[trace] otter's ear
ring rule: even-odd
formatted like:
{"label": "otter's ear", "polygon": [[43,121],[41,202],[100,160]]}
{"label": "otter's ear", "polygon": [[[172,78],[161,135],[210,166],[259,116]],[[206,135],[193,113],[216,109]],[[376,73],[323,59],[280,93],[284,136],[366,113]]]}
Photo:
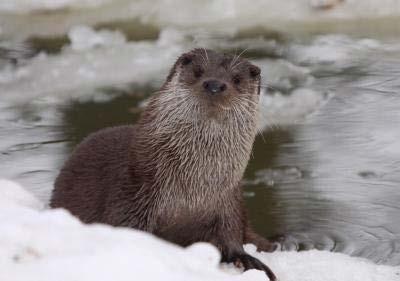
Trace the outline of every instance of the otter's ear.
{"label": "otter's ear", "polygon": [[187,53],[188,54],[183,54],[180,59],[180,61],[182,65],[186,65],[190,64],[193,60],[193,56],[194,58],[193,54]]}
{"label": "otter's ear", "polygon": [[249,68],[249,70],[250,76],[254,78],[260,75],[261,71],[259,67],[252,65]]}

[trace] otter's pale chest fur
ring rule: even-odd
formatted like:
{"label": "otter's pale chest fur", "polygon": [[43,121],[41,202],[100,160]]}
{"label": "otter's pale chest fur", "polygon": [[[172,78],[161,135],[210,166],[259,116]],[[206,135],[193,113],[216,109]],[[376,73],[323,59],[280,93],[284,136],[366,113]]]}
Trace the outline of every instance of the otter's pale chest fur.
{"label": "otter's pale chest fur", "polygon": [[[151,154],[146,156],[151,158],[155,166],[154,184],[159,188],[154,202],[157,212],[156,216],[174,219],[178,216],[187,215],[194,216],[205,211],[210,208],[215,208],[223,204],[225,198],[234,193],[242,177],[251,153],[252,144],[254,140],[254,123],[245,128],[241,127],[236,122],[210,119],[186,122],[180,122],[179,126],[170,123],[159,126],[160,123],[166,121],[155,119],[152,131],[148,132],[151,136],[151,144],[154,148]],[[256,122],[256,120],[249,120],[249,122]],[[171,207],[171,202],[175,203]]]}

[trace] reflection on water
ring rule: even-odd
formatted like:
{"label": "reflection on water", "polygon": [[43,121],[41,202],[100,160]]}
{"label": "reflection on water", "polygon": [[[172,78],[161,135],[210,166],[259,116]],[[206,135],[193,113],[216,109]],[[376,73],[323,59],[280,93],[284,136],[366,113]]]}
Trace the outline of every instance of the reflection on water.
{"label": "reflection on water", "polygon": [[64,134],[65,134],[65,138],[71,140],[68,144],[69,149],[71,150],[89,134],[103,128],[134,123],[138,118],[141,110],[139,106],[141,101],[152,93],[155,89],[139,89],[141,88],[135,90],[133,95],[128,93],[115,90],[110,90],[114,95],[117,93],[121,94],[117,96],[110,101],[102,102],[74,102],[63,108],[63,123],[65,127]]}
{"label": "reflection on water", "polygon": [[[278,238],[284,250],[305,250],[313,248],[343,252],[353,255],[366,257],[380,263],[400,265],[400,120],[400,50],[395,43],[386,45],[369,40],[359,41],[343,37],[332,37],[328,36],[303,45],[287,43],[277,58],[253,57],[267,75],[264,79],[271,87],[269,94],[264,96],[263,123],[267,124],[266,129],[256,140],[251,161],[246,172],[244,183],[245,195],[250,217],[257,230],[266,236]],[[87,94],[87,89],[81,94],[78,88],[71,96],[72,100],[49,104],[45,98],[30,102],[28,92],[24,101],[19,103],[9,102],[6,98],[0,99],[0,176],[14,179],[26,185],[42,200],[48,200],[53,180],[63,162],[77,143],[90,133],[104,127],[136,122],[140,112],[140,105],[155,88],[131,87],[124,90],[114,88],[102,89],[102,95],[96,101],[77,99],[80,95]],[[114,61],[104,57],[100,69],[102,78],[114,85],[115,78],[106,78],[114,70],[104,62]],[[149,43],[139,46],[129,47],[131,43],[122,43],[128,45],[127,54],[138,49],[143,53],[159,50]],[[26,89],[21,85],[7,81],[2,91],[17,92]],[[131,77],[135,83],[137,79],[152,80],[162,80],[159,72],[149,71],[148,77]],[[80,53],[74,53],[74,63],[80,64]],[[46,90],[52,89],[52,85],[43,79]],[[60,59],[51,58],[52,62],[66,59],[60,53]],[[170,57],[162,53],[163,61],[169,61]],[[84,56],[94,55],[89,49]],[[140,61],[140,65],[146,65],[146,61]],[[103,86],[102,81],[93,84]],[[96,54],[104,55],[101,49]],[[271,120],[277,123],[272,127]]]}

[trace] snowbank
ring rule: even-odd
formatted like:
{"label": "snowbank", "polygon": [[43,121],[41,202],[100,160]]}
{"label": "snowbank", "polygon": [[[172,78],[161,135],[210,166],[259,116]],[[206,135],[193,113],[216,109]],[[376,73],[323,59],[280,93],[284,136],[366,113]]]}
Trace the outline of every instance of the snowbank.
{"label": "snowbank", "polygon": [[49,11],[70,8],[91,8],[100,6],[112,1],[114,0],[2,0],[0,3],[0,11],[6,12],[21,13],[26,13],[34,11]]}
{"label": "snowbank", "polygon": [[[123,22],[140,23],[144,25],[159,28],[172,27],[186,29],[203,29],[212,33],[223,31],[235,33],[241,31],[254,29],[271,30],[285,33],[293,31],[330,31],[339,29],[345,31],[350,29],[365,30],[377,28],[377,23],[386,29],[398,31],[393,25],[400,16],[400,2],[396,0],[348,0],[342,1],[336,0],[253,0],[250,5],[248,0],[223,0],[209,1],[197,0],[193,1],[179,0],[156,0],[152,1],[142,0],[129,1],[124,0],[4,0],[0,2],[0,20],[1,32],[7,37],[18,38],[26,38],[30,36],[51,36],[65,34],[72,26],[79,24],[96,25],[100,23]],[[315,6],[322,6],[328,2],[338,2],[330,9],[319,9]],[[372,20],[376,22],[367,22]]]}
{"label": "snowbank", "polygon": [[[73,9],[98,8],[112,4],[116,6],[126,7],[130,7],[131,13],[135,15],[134,10],[139,11],[146,12],[154,17],[160,22],[171,23],[187,23],[187,21],[198,23],[206,23],[211,20],[215,21],[218,15],[222,15],[222,18],[230,18],[240,13],[245,15],[254,14],[260,11],[259,8],[265,8],[263,15],[268,18],[279,18],[279,16],[285,15],[289,18],[294,19],[303,18],[307,15],[313,15],[314,9],[323,8],[337,8],[333,10],[328,10],[325,16],[343,18],[349,17],[376,16],[396,14],[400,11],[400,5],[398,1],[394,0],[290,0],[283,1],[275,0],[261,0],[253,1],[253,5],[248,5],[248,1],[244,0],[227,0],[207,1],[197,0],[193,1],[177,0],[157,0],[153,1],[139,0],[128,1],[124,0],[19,0],[2,0],[0,3],[0,11],[14,13],[28,13],[38,11],[48,11],[71,8]],[[175,8],[180,7],[184,13],[177,14]],[[197,13],[195,8],[202,8],[205,13]],[[261,16],[255,20],[261,20]],[[143,17],[147,15],[144,12]]]}
{"label": "snowbank", "polygon": [[[104,87],[122,87],[129,84],[152,86],[158,88],[164,80],[169,69],[180,54],[196,46],[188,37],[187,33],[173,29],[164,29],[156,41],[128,42],[122,33],[115,31],[103,30],[95,31],[87,26],[76,26],[67,33],[72,44],[64,47],[60,54],[54,55],[42,53],[26,61],[16,67],[10,64],[0,71],[0,89],[3,99],[22,102],[46,98],[46,102],[64,101],[70,99],[83,99],[92,98],[101,100],[105,98],[97,89]],[[277,92],[271,96],[265,95],[263,100],[264,110],[262,114],[263,126],[267,123],[282,124],[304,119],[303,117],[316,110],[326,99],[326,93],[316,92],[312,90],[313,77],[311,71],[329,71],[333,68],[341,69],[345,67],[357,65],[366,54],[366,50],[360,48],[356,50],[360,55],[354,55],[353,47],[359,43],[347,37],[324,36],[320,38],[310,46],[302,45],[295,45],[289,49],[289,57],[293,62],[282,59],[260,59],[253,61],[262,68],[264,92]],[[270,47],[271,41],[255,39],[257,48],[261,51],[272,48],[278,51],[280,46]],[[324,52],[327,48],[335,50],[339,49],[341,53],[334,58]],[[218,48],[214,42],[205,40],[199,45],[211,48]],[[307,94],[307,105],[302,104],[301,97],[303,93]],[[285,109],[294,107],[299,109],[288,115]],[[298,89],[298,95],[286,95]],[[219,40],[220,45],[228,44],[228,41]],[[316,58],[311,54],[320,54]],[[254,42],[246,42],[252,46]],[[307,65],[303,67],[297,65]]]}
{"label": "snowbank", "polygon": [[3,99],[20,100],[33,99],[45,96],[50,96],[54,99],[85,98],[85,94],[93,94],[93,89],[104,87],[123,86],[127,83],[161,85],[160,77],[165,80],[168,69],[179,55],[184,51],[184,45],[181,41],[183,35],[173,30],[166,30],[161,33],[157,41],[126,42],[124,36],[117,31],[113,32],[107,30],[96,32],[86,26],[76,26],[68,33],[72,44],[65,47],[61,53],[55,56],[44,53],[39,54],[24,64],[16,68],[10,64],[0,72],[0,89]]}
{"label": "snowbank", "polygon": [[[185,249],[163,241],[148,234],[138,231],[101,225],[84,225],[64,210],[41,210],[41,204],[30,194],[13,182],[0,180],[0,280],[15,281],[39,280],[44,281],[97,280],[164,280],[237,280],[250,281],[267,280],[263,272],[253,270],[242,273],[230,266],[218,266],[219,254],[213,246],[205,243],[197,243]],[[256,253],[253,245],[247,245],[245,250],[261,259],[273,269],[281,281],[365,281],[374,280],[399,281],[400,268],[378,265],[364,259],[350,257],[342,254],[316,251],[296,252]]]}
{"label": "snowbank", "polygon": [[18,206],[30,208],[36,210],[42,210],[44,206],[42,202],[35,198],[32,194],[28,192],[18,184],[14,182],[8,180],[0,179],[0,208],[3,209]]}
{"label": "snowbank", "polygon": [[[117,88],[132,84],[157,88],[162,84],[170,67],[181,53],[198,45],[213,48],[230,45],[229,40],[220,39],[217,46],[214,41],[203,38],[197,44],[191,41],[188,33],[170,28],[163,30],[156,41],[128,41],[122,33],[105,29],[96,31],[87,26],[75,26],[68,33],[71,44],[64,46],[60,54],[54,55],[42,53],[16,66],[9,64],[0,70],[0,91],[4,100],[15,102],[23,102],[44,99],[46,103],[63,101],[71,99],[92,99],[102,101],[108,97],[101,92],[102,88]],[[286,47],[271,44],[269,40],[255,39],[250,42],[235,41],[241,49],[249,45],[261,52],[285,52],[286,59],[258,59],[253,61],[262,68],[263,84],[261,119],[261,129],[271,125],[290,124],[301,121],[306,117],[315,112],[331,97],[331,93],[325,89],[314,88],[315,75],[340,73],[348,69],[367,67],[373,62],[375,57],[390,51],[398,51],[400,47],[397,43],[384,44],[377,40],[367,39],[358,40],[342,35],[317,36],[310,44],[291,44]]]}

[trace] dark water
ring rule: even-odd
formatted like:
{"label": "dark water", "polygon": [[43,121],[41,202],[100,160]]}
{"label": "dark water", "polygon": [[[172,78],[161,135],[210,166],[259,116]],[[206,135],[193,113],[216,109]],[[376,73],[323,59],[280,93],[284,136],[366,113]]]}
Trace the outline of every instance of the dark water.
{"label": "dark water", "polygon": [[[290,124],[269,127],[255,140],[253,155],[244,178],[244,191],[251,221],[261,234],[280,240],[283,250],[305,250],[315,248],[323,250],[343,252],[356,256],[362,256],[383,264],[400,265],[400,81],[398,77],[400,73],[400,52],[384,51],[372,53],[379,59],[370,57],[345,66],[330,65],[325,62],[297,62],[299,66],[308,67],[313,78],[312,89],[324,94],[329,92],[329,98],[324,105],[315,105],[315,113]],[[99,102],[74,100],[55,105],[48,105],[45,101],[14,103],[0,100],[0,176],[13,179],[24,184],[43,200],[48,200],[53,180],[58,170],[76,144],[89,134],[104,127],[132,123],[136,121],[141,110],[139,105],[153,92],[155,88],[131,87],[124,90],[102,89],[113,98]],[[297,110],[307,106],[306,100],[285,109],[280,115],[291,115],[290,109]],[[268,67],[268,62],[259,62]],[[289,54],[284,59],[291,59]]]}

